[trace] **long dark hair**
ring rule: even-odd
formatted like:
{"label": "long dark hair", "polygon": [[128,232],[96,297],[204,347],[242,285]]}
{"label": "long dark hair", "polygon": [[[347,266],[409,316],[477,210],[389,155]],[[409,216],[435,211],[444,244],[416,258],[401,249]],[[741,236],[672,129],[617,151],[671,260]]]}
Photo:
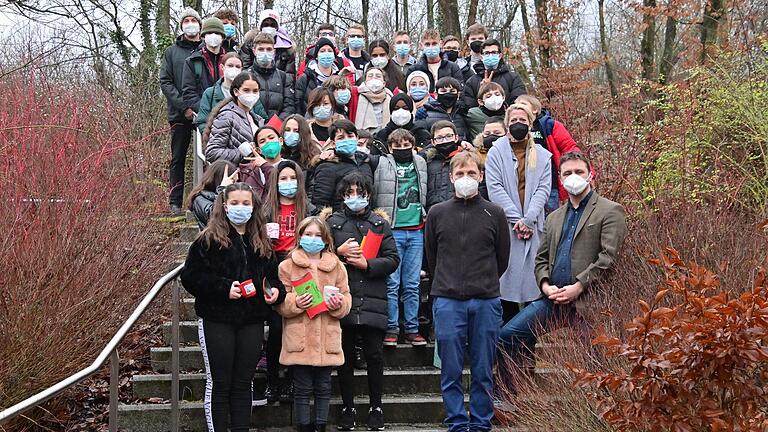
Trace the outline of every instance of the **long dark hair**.
{"label": "long dark hair", "polygon": [[[297,113],[289,116],[283,121],[280,134],[285,142],[285,131],[288,121],[293,120],[297,122],[298,126],[299,139],[298,150],[299,156],[297,162],[300,167],[307,169],[310,165],[313,158],[320,154],[320,146],[313,138],[311,128],[305,118]],[[282,149],[282,155],[284,159],[290,158],[293,151],[285,144]]]}
{"label": "long dark hair", "polygon": [[[250,80],[259,83],[255,71],[247,70],[240,73],[233,80],[230,89],[230,96],[225,95],[225,99],[221,101],[218,105],[212,109],[208,117],[207,122],[202,135],[203,144],[207,144],[210,136],[212,125],[216,117],[222,108],[231,102],[237,103],[237,98],[234,94],[234,90],[239,90],[245,82]],[[259,85],[259,91],[260,89],[260,83]]]}
{"label": "long dark hair", "polygon": [[237,168],[234,164],[227,160],[219,159],[210,165],[205,171],[200,181],[189,193],[187,200],[186,208],[193,210],[194,198],[203,191],[208,191],[215,192],[218,185],[220,185],[224,175],[225,168],[228,168],[228,174],[232,175]]}
{"label": "long dark hair", "polygon": [[264,206],[265,215],[268,216],[269,222],[276,222],[280,212],[280,196],[278,188],[279,178],[280,172],[287,168],[291,168],[296,172],[297,190],[296,194],[294,198],[296,205],[296,220],[301,221],[307,216],[308,210],[308,201],[303,171],[300,166],[293,161],[287,159],[280,162],[271,174],[268,183],[268,192]]}
{"label": "long dark hair", "polygon": [[262,205],[261,201],[248,184],[240,182],[226,187],[224,191],[217,196],[210,219],[206,227],[199,235],[205,245],[209,250],[215,243],[221,250],[232,246],[229,236],[232,227],[224,209],[224,205],[230,193],[234,191],[248,191],[251,195],[254,210],[250,219],[246,224],[246,232],[249,236],[251,245],[256,253],[263,257],[271,257],[273,253],[270,241],[266,233],[264,218],[260,210]]}
{"label": "long dark hair", "polygon": [[368,53],[372,53],[374,48],[381,48],[385,50],[389,58],[387,65],[383,70],[387,79],[386,87],[390,90],[394,92],[395,88],[400,88],[401,91],[407,91],[405,78],[400,69],[391,58],[392,54],[389,43],[381,38],[370,43]]}

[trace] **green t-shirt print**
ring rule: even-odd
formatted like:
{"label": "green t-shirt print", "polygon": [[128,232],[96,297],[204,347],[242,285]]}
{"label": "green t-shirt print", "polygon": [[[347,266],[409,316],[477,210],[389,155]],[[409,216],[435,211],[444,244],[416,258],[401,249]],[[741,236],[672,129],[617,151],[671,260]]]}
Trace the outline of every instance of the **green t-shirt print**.
{"label": "green t-shirt print", "polygon": [[404,163],[396,163],[396,172],[398,188],[397,195],[395,213],[395,223],[394,228],[405,228],[419,226],[422,222],[422,207],[420,202],[419,183],[414,163],[412,161]]}

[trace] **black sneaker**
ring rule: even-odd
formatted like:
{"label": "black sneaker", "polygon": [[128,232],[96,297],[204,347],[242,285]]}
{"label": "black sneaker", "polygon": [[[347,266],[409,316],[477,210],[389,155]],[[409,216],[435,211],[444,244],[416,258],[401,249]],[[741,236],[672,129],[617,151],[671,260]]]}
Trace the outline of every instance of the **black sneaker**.
{"label": "black sneaker", "polygon": [[266,390],[262,392],[258,392],[254,391],[253,393],[253,397],[252,406],[263,406],[267,405],[268,401],[267,392],[268,394],[269,389]]}
{"label": "black sneaker", "polygon": [[363,370],[367,369],[367,365],[363,353],[362,348],[356,346],[355,351],[355,360],[354,364],[356,369]]}
{"label": "black sneaker", "polygon": [[341,412],[341,414],[338,421],[337,428],[340,431],[354,431],[356,426],[356,420],[355,422],[356,413],[356,409],[344,407]]}
{"label": "black sneaker", "polygon": [[280,399],[279,400],[280,395],[278,389],[268,385],[264,393],[264,397],[266,398],[268,404],[273,404],[279,401]]}
{"label": "black sneaker", "polygon": [[367,427],[368,431],[384,431],[384,421],[383,412],[381,407],[370,408],[369,411],[367,421]]}
{"label": "black sneaker", "polygon": [[289,403],[293,401],[293,392],[294,392],[292,383],[284,383],[280,388],[279,401],[282,403]]}

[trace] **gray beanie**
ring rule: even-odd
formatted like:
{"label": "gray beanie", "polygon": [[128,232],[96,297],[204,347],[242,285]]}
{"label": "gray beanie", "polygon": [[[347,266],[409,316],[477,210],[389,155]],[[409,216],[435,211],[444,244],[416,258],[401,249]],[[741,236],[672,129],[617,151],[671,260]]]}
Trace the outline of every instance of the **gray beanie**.
{"label": "gray beanie", "polygon": [[190,17],[191,17],[195,18],[198,22],[198,23],[202,24],[202,20],[198,12],[194,9],[190,7],[188,7],[184,9],[180,18],[180,22],[183,22],[185,18]]}

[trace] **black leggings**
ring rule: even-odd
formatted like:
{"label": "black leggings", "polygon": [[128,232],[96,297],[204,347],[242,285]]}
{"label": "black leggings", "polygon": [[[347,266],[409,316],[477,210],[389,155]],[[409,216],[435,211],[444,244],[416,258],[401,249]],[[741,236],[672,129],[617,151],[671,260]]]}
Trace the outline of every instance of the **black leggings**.
{"label": "black leggings", "polygon": [[204,319],[198,319],[198,326],[200,343],[204,359],[207,377],[204,404],[207,425],[209,432],[227,432],[228,428],[233,432],[249,432],[252,402],[252,381],[260,354],[263,341],[264,327],[261,323],[255,324],[237,325],[214,322]]}
{"label": "black leggings", "polygon": [[266,344],[267,370],[267,381],[269,386],[276,391],[279,381],[279,371],[281,366],[279,360],[282,347],[282,317],[276,311],[272,310],[267,318],[267,322],[269,326],[269,332]]}
{"label": "black leggings", "polygon": [[381,407],[381,401],[383,390],[383,342],[385,331],[362,325],[342,326],[342,346],[345,358],[345,363],[338,370],[339,383],[343,401],[345,407],[354,407],[354,396],[355,392],[354,385],[355,345],[359,334],[363,352],[367,365],[367,370],[369,398],[371,407]]}
{"label": "black leggings", "polygon": [[294,390],[294,408],[296,415],[296,421],[298,425],[306,425],[311,424],[310,407],[310,401],[313,395],[315,399],[315,425],[323,425],[327,423],[329,408],[329,404],[331,393],[331,379],[332,367],[317,367],[298,365],[292,367]]}

